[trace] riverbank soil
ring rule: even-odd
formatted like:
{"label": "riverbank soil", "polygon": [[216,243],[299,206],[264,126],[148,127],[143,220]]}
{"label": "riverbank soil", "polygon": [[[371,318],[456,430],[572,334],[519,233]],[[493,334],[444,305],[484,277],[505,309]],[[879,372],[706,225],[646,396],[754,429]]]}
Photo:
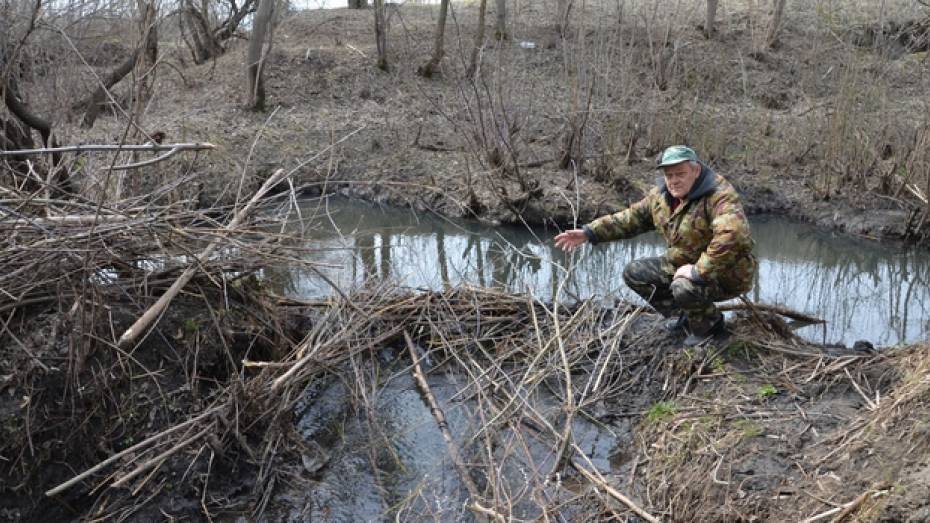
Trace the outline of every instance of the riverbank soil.
{"label": "riverbank soil", "polygon": [[[210,294],[183,300],[152,335],[131,354],[100,350],[62,371],[7,374],[12,365],[30,368],[8,348],[13,334],[46,366],[64,367],[69,362],[28,336],[61,315],[36,314],[31,321],[11,321],[5,340],[2,510],[6,518],[22,521],[104,519],[254,519],[266,521],[356,518],[466,520],[503,517],[538,518],[544,514],[588,521],[633,518],[634,511],[666,521],[798,521],[809,517],[875,521],[924,521],[930,514],[927,474],[930,470],[930,347],[926,343],[876,351],[822,348],[791,336],[775,318],[745,312],[732,319],[732,337],[685,350],[679,337],[666,334],[660,317],[622,302],[611,308],[585,301],[567,309],[494,290],[462,289],[416,294],[382,285],[347,297],[314,303],[265,302],[271,316],[304,318],[291,326],[307,334],[300,342],[277,337],[255,317],[255,303],[243,310],[234,303],[219,319],[220,337],[204,308]],[[404,392],[424,413],[417,423],[416,445],[428,444],[438,468],[424,471],[405,461],[412,436],[382,400]],[[46,499],[43,492],[100,462],[104,466],[61,493]],[[345,477],[373,479],[334,496],[334,482]],[[74,332],[59,329],[55,346],[74,341]],[[113,328],[126,324],[126,315],[114,314]],[[366,512],[351,512],[366,495]],[[363,420],[363,437],[352,427],[355,420]],[[451,427],[449,442],[440,436],[443,426]]]}
{"label": "riverbank soil", "polygon": [[[271,358],[292,341],[281,334],[288,332],[286,319],[276,320],[233,284],[225,297],[206,279],[192,282],[192,290],[176,300],[152,332],[134,350],[121,350],[108,340],[133,324],[137,302],[116,299],[107,303],[102,315],[59,310],[57,303],[24,308],[5,318],[0,369],[0,411],[4,420],[0,430],[0,521],[72,521],[96,519],[135,520],[145,514],[155,520],[170,512],[189,515],[201,513],[200,498],[209,483],[216,496],[205,507],[223,505],[219,497],[231,504],[250,498],[256,470],[239,452],[221,442],[237,430],[221,421],[235,424],[237,415],[218,405],[242,385],[242,360]],[[57,495],[46,496],[45,492],[85,470],[199,414],[208,412],[212,430],[201,437],[210,443],[182,449],[179,458],[146,462],[172,446],[156,442],[123,455],[110,467]],[[94,492],[95,485],[114,481],[113,468],[126,470],[141,466],[144,473],[129,489],[115,488]],[[166,287],[163,283],[150,289],[160,295]],[[183,430],[174,436],[190,437],[194,432]]]}
{"label": "riverbank soil", "polygon": [[[144,114],[145,129],[166,133],[167,141],[209,141],[220,147],[194,162],[200,182],[187,188],[205,202],[234,199],[243,172],[256,185],[277,167],[296,168],[302,160],[323,150],[326,162],[299,168],[299,182],[315,192],[342,192],[375,201],[500,222],[567,225],[613,211],[641,197],[654,184],[654,155],[670,144],[687,143],[738,187],[750,213],[779,213],[867,237],[926,242],[930,139],[926,91],[930,70],[925,48],[907,32],[930,17],[925,7],[911,1],[853,1],[789,5],[776,42],[765,41],[772,13],[751,1],[721,4],[713,36],[705,36],[703,4],[589,2],[574,7],[566,32],[554,29],[554,2],[519,2],[508,11],[510,40],[485,40],[477,76],[466,77],[477,19],[475,4],[454,4],[445,39],[445,55],[437,74],[428,80],[415,74],[430,54],[437,13],[436,6],[389,6],[388,71],[377,69],[372,10],[320,10],[283,13],[267,63],[269,112],[255,113],[243,110],[243,65],[247,41],[233,40],[227,53],[201,66],[191,65],[185,48],[170,40],[171,28],[163,31],[165,68],[159,68],[153,97]],[[90,131],[62,121],[62,135],[79,142],[111,142],[123,135],[125,122],[112,116],[102,117]],[[90,89],[94,82],[84,66],[74,68]],[[93,40],[80,48],[90,56],[100,52]],[[191,159],[177,160],[166,170],[190,167]],[[85,170],[101,166],[89,158]]]}

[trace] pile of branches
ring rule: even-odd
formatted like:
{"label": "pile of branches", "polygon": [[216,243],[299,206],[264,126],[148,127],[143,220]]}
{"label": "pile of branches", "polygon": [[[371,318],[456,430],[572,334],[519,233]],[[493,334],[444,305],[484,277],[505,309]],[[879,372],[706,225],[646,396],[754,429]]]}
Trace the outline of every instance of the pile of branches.
{"label": "pile of branches", "polygon": [[[97,493],[92,512],[110,518],[137,516],[145,505],[165,494],[167,471],[182,475],[172,483],[200,485],[198,511],[208,519],[233,512],[263,518],[284,486],[311,482],[299,461],[308,444],[295,430],[295,410],[310,388],[337,378],[348,384],[361,417],[378,418],[378,364],[387,350],[413,378],[443,437],[461,489],[458,499],[442,501],[427,485],[399,502],[385,503],[383,515],[400,518],[429,517],[505,521],[517,517],[553,517],[585,520],[638,518],[657,522],[713,512],[722,519],[773,515],[784,485],[754,491],[738,482],[737,464],[748,457],[755,425],[807,419],[821,443],[839,440],[848,450],[851,431],[862,435],[877,422],[864,420],[849,427],[836,423],[837,413],[822,419],[805,410],[824,386],[863,398],[872,413],[900,407],[905,398],[926,398],[926,378],[895,401],[880,394],[902,380],[903,372],[893,372],[895,357],[865,353],[833,352],[770,328],[755,310],[736,320],[734,337],[728,344],[685,351],[663,332],[656,317],[634,306],[605,307],[585,300],[569,307],[495,290],[464,287],[435,292],[416,292],[373,281],[370,287],[314,303],[266,296],[264,306],[280,315],[289,310],[305,319],[302,339],[287,350],[243,357],[239,377],[217,388],[178,422],[150,433],[46,493],[57,498],[72,489]],[[624,464],[617,469],[593,458],[574,433],[580,420],[609,426],[621,419],[631,420],[635,436],[623,442]],[[428,375],[451,372],[463,379],[455,409],[467,408],[474,423],[454,435],[444,413],[449,406],[436,399]],[[230,495],[219,471],[250,471],[245,500]],[[854,507],[837,491],[839,509],[819,518],[872,505],[872,496],[886,491],[870,487]],[[816,497],[795,505],[811,513],[828,512]],[[372,447],[392,445],[382,431],[372,431]],[[823,447],[817,468],[836,455]],[[771,383],[773,392],[745,393],[761,385]],[[520,471],[521,483],[515,487],[507,471]],[[771,456],[790,462],[785,451]],[[543,459],[532,449],[545,449]]]}
{"label": "pile of branches", "polygon": [[[587,484],[607,489],[608,497],[595,501],[590,490],[570,493],[574,509],[599,514],[602,504],[626,503],[630,510],[648,514],[611,486],[571,438],[572,423],[594,405],[635,391],[663,369],[661,354],[647,349],[650,328],[633,335],[627,331],[642,309],[605,310],[585,301],[568,309],[523,296],[486,289],[463,288],[427,293],[404,291],[388,284],[316,303],[277,299],[275,309],[299,309],[311,324],[302,340],[286,355],[269,361],[244,360],[245,379],[230,384],[189,418],[115,454],[47,493],[54,497],[77,485],[102,492],[94,511],[106,508],[112,517],[140,507],[121,488],[154,496],[163,485],[152,479],[152,471],[173,459],[184,464],[169,470],[202,471],[214,456],[235,456],[257,469],[250,498],[251,517],[262,517],[279,485],[295,482],[293,462],[299,463],[300,438],[294,432],[294,408],[309,385],[341,373],[363,398],[371,363],[385,347],[410,360],[409,366],[449,443],[448,449],[466,492],[465,508],[482,518],[504,519],[514,504],[548,498],[566,488],[550,481],[557,475],[573,469]],[[491,482],[481,489],[475,479],[504,462],[528,459],[510,441],[508,452],[476,465],[481,456],[472,446],[461,448],[451,435],[426,378],[423,361],[434,361],[432,369],[453,368],[475,378],[459,395],[476,399],[488,420],[472,438],[487,437],[523,438],[527,433],[537,444],[552,448],[554,454],[533,474],[531,488],[514,500],[505,481]],[[566,405],[563,413],[540,412],[528,399],[543,389],[552,391]],[[203,510],[211,517],[242,506],[217,494],[227,503],[207,503]],[[394,509],[400,514],[416,509],[415,499]],[[586,369],[585,379],[572,378],[577,369]],[[642,367],[649,361],[653,371],[644,373]],[[377,409],[375,403],[362,401],[366,408]]]}
{"label": "pile of branches", "polygon": [[300,232],[283,229],[280,221],[297,199],[269,198],[270,190],[287,177],[279,170],[249,200],[233,206],[196,209],[189,200],[160,204],[182,179],[139,197],[112,202],[92,201],[77,195],[60,200],[44,189],[29,191],[20,185],[0,186],[0,329],[0,408],[6,421],[0,428],[0,512],[15,519],[76,517],[96,498],[87,490],[60,499],[61,505],[43,503],[43,492],[69,471],[118,452],[121,446],[144,439],[144,434],[198,411],[214,392],[238,381],[242,357],[257,353],[267,356],[294,343],[283,318],[263,301],[265,287],[256,278],[257,271],[272,265],[309,266]]}

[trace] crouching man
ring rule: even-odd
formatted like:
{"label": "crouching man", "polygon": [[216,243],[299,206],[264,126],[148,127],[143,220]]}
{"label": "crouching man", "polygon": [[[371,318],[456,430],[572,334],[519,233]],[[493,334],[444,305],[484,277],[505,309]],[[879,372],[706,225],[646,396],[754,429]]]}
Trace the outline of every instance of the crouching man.
{"label": "crouching man", "polygon": [[596,243],[630,238],[653,229],[658,231],[669,246],[664,256],[636,259],[624,268],[623,278],[628,286],[650,303],[655,310],[671,320],[668,324],[670,330],[682,329],[688,332],[685,345],[697,345],[712,336],[725,334],[724,318],[714,303],[733,298],[750,290],[758,267],[752,252],[754,244],[740,198],[731,184],[700,161],[693,150],[685,146],[674,146],[666,149],[658,158],[658,168],[663,172],[655,187],[640,201],[620,212],[599,218],[579,229],[565,231],[555,237],[555,245],[566,251],[572,251],[587,242]]}

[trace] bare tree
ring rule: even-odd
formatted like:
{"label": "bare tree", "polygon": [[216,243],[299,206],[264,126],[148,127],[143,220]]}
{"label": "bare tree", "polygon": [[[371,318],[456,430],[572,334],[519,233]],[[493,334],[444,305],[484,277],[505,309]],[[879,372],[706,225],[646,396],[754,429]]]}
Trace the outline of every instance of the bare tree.
{"label": "bare tree", "polygon": [[783,22],[783,17],[786,0],[774,0],[774,8],[772,20],[766,40],[768,47],[773,47],[777,45],[780,32]]}
{"label": "bare tree", "polygon": [[449,0],[441,0],[439,18],[436,29],[434,40],[434,47],[431,59],[425,64],[418,69],[418,74],[426,78],[430,78],[434,74],[439,71],[440,64],[444,54],[443,46],[444,32],[449,5]]}
{"label": "bare tree", "polygon": [[468,67],[466,71],[466,77],[472,77],[478,69],[478,64],[481,52],[484,45],[485,31],[485,23],[487,0],[481,0],[479,6],[479,14],[478,27],[476,33],[474,45]]}
{"label": "bare tree", "polygon": [[226,0],[225,6],[226,12],[225,18],[217,25],[210,24],[213,18],[210,13],[220,8],[213,4],[213,0],[201,0],[200,5],[195,5],[194,0],[182,0],[179,16],[179,23],[183,38],[191,53],[195,63],[202,63],[212,58],[222,55],[226,51],[223,43],[234,35],[245,17],[254,12],[256,7],[256,0],[245,0],[240,7],[235,0]]}
{"label": "bare tree", "polygon": [[570,13],[573,6],[573,0],[557,0],[557,12],[556,29],[563,38],[566,36],[568,30],[570,18]]}
{"label": "bare tree", "polygon": [[150,98],[154,67],[158,60],[157,13],[154,2],[139,1],[139,39],[131,55],[101,80],[94,93],[71,107],[72,113],[81,115],[80,126],[87,128],[93,127],[101,108],[105,105],[109,91],[134,70],[137,84],[134,94],[136,104],[133,108],[137,115],[141,114],[141,106]]}
{"label": "bare tree", "polygon": [[705,21],[703,29],[705,37],[709,38],[715,33],[715,21],[718,4],[718,0],[707,0],[706,5]]}
{"label": "bare tree", "polygon": [[[273,17],[274,0],[260,0],[253,22],[253,28],[249,43],[247,55],[248,101],[247,106],[255,110],[264,111],[265,105],[264,65],[272,44],[270,36]],[[268,39],[267,48],[264,42]]]}
{"label": "bare tree", "polygon": [[506,0],[496,0],[496,13],[495,36],[496,40],[507,40],[509,37],[506,27]]}
{"label": "bare tree", "polygon": [[386,71],[390,68],[387,60],[387,23],[384,0],[374,0],[374,12],[375,30],[376,44],[378,56],[377,63],[377,68]]}
{"label": "bare tree", "polygon": [[[7,41],[11,27],[7,20],[0,21],[0,28],[3,32],[0,36],[0,97],[6,107],[19,122],[1,121],[2,125],[0,140],[0,148],[9,149],[32,148],[32,130],[38,132],[45,147],[58,147],[58,141],[52,131],[52,123],[30,109],[20,88],[19,79],[22,73],[21,60],[25,52],[26,42],[35,30],[42,7],[42,0],[37,0],[29,13],[25,31],[15,43]],[[51,163],[48,167],[49,173],[48,179],[55,190],[65,193],[75,192],[70,182],[68,169],[63,164],[61,154],[54,152],[51,156]]]}
{"label": "bare tree", "polygon": [[157,19],[157,10],[153,1],[137,0],[137,4],[139,11],[139,26],[140,40],[137,46],[140,51],[135,66],[135,85],[133,114],[137,122],[141,121],[145,105],[151,97],[154,83],[154,77],[158,56]]}

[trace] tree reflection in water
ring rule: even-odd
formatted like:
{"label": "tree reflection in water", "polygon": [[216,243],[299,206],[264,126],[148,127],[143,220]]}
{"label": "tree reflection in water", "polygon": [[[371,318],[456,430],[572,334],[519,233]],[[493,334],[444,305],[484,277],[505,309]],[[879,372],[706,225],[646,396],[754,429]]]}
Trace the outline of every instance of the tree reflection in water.
{"label": "tree reflection in water", "polygon": [[[536,296],[547,300],[555,293],[570,260],[552,245],[553,232],[526,230],[412,215],[409,211],[385,210],[357,202],[330,201],[331,217],[321,218],[304,211],[304,226],[311,225],[308,256],[319,262],[334,265],[320,270],[344,290],[365,285],[368,281],[391,279],[407,287],[439,289],[447,285],[469,284],[500,287],[519,292],[531,290]],[[783,305],[827,319],[827,341],[851,343],[861,338],[882,345],[925,339],[930,333],[930,291],[927,286],[930,261],[925,251],[900,251],[887,246],[831,236],[802,225],[775,219],[754,219],[753,226],[760,266],[759,280],[749,297],[757,301]],[[565,285],[562,299],[598,297],[636,299],[622,282],[622,267],[631,259],[662,254],[664,247],[657,236],[651,233],[632,240],[583,249],[576,257],[574,270]],[[291,268],[268,270],[269,277],[287,293],[305,298],[331,293],[329,285],[313,272]],[[819,326],[800,330],[800,334],[819,340],[822,332]]]}

